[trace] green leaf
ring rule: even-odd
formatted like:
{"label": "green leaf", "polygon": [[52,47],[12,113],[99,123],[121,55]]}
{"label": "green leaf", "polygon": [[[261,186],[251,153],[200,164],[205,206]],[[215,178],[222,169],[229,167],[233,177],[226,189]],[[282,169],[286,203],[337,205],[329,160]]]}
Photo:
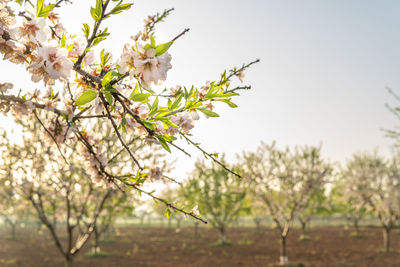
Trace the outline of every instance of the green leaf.
{"label": "green leaf", "polygon": [[122,128],[123,132],[126,132],[126,118],[124,117],[122,117],[120,127]]}
{"label": "green leaf", "polygon": [[168,145],[163,136],[157,136],[157,138],[164,149],[170,153],[171,153],[171,151]]}
{"label": "green leaf", "polygon": [[101,64],[102,68],[103,67],[107,64],[110,59],[111,58],[110,53],[104,51],[104,50],[103,48],[100,54]]}
{"label": "green leaf", "polygon": [[110,106],[111,106],[113,102],[113,98],[112,94],[108,91],[104,91],[104,94],[106,99]]}
{"label": "green leaf", "polygon": [[61,43],[61,47],[60,45],[61,49],[63,47],[65,47],[66,43],[66,38],[64,33],[62,34]]}
{"label": "green leaf", "polygon": [[165,214],[165,216],[168,220],[170,218],[171,214],[171,212],[169,208],[167,208]]}
{"label": "green leaf", "polygon": [[155,100],[151,106],[150,107],[150,111],[148,115],[149,116],[151,117],[152,116],[155,114],[156,114],[158,107],[159,100],[158,95]]}
{"label": "green leaf", "polygon": [[171,106],[170,109],[173,110],[179,107],[181,101],[183,96],[183,94],[179,94],[181,95],[177,96],[175,100]]}
{"label": "green leaf", "polygon": [[200,111],[209,117],[218,117],[220,116],[216,113],[206,108],[198,108],[199,112]]}
{"label": "green leaf", "polygon": [[159,56],[163,54],[168,51],[168,50],[173,43],[173,41],[170,41],[170,42],[158,45],[158,47],[157,45],[155,49],[156,51],[156,56]]}
{"label": "green leaf", "polygon": [[129,99],[131,99],[132,100],[134,96],[134,95],[138,94],[139,89],[139,85],[137,82],[133,91],[132,91],[129,97]]}
{"label": "green leaf", "polygon": [[88,24],[86,23],[84,23],[83,26],[82,30],[84,34],[85,37],[88,38],[90,33],[90,28]]}
{"label": "green leaf", "polygon": [[109,31],[108,33],[108,28],[106,28],[102,31],[100,31],[97,35],[97,37],[105,37],[110,35]]}
{"label": "green leaf", "polygon": [[47,17],[51,11],[52,11],[55,6],[56,5],[53,4],[49,5],[41,9],[38,15],[38,17]]}
{"label": "green leaf", "polygon": [[102,8],[103,1],[101,0],[96,0],[96,7],[95,11],[99,21],[101,18],[101,17],[103,10],[103,6]]}
{"label": "green leaf", "polygon": [[41,11],[43,8],[43,4],[44,0],[37,0],[36,9],[36,17],[39,17],[39,15]]}
{"label": "green leaf", "polygon": [[113,77],[120,75],[116,72],[114,71],[110,71],[106,73],[102,80],[102,86],[104,87],[112,81]]}
{"label": "green leaf", "polygon": [[240,94],[233,92],[229,92],[227,93],[223,93],[223,96],[228,97],[234,96],[238,96]]}
{"label": "green leaf", "polygon": [[92,101],[97,97],[98,93],[97,91],[91,90],[87,90],[83,92],[83,93],[75,102],[76,105],[81,106],[79,105],[84,105]]}
{"label": "green leaf", "polygon": [[151,94],[145,93],[137,93],[139,94],[135,94],[130,98],[135,102],[141,102],[143,103],[148,102],[148,98],[152,95]]}
{"label": "green leaf", "polygon": [[143,119],[142,122],[145,127],[149,129],[154,130],[154,122],[147,120]]}
{"label": "green leaf", "polygon": [[156,43],[153,35],[150,35],[150,40],[151,44],[150,44],[152,48],[156,47]]}
{"label": "green leaf", "polygon": [[97,15],[96,10],[96,9],[92,7],[90,10],[91,15],[94,20],[97,21],[100,19]]}
{"label": "green leaf", "polygon": [[120,4],[115,7],[111,10],[110,14],[117,14],[125,10],[129,10],[133,4],[134,3],[129,3],[125,4]]}
{"label": "green leaf", "polygon": [[98,37],[94,39],[92,46],[96,46],[98,44],[102,41],[106,39],[106,37]]}
{"label": "green leaf", "polygon": [[234,103],[229,100],[231,99],[217,99],[215,100],[223,102],[227,104],[232,108],[234,108],[239,107]]}

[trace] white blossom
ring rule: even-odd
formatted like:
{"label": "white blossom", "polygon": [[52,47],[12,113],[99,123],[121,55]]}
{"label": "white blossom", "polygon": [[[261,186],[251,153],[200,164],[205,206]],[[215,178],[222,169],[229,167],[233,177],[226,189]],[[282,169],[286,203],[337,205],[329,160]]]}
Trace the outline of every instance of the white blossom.
{"label": "white blossom", "polygon": [[178,125],[185,133],[188,133],[194,126],[194,124],[192,116],[187,112],[183,112],[178,114],[177,115],[172,117],[171,120],[174,124]]}
{"label": "white blossom", "polygon": [[68,50],[64,48],[60,48],[56,46],[52,46],[48,47],[44,46],[38,48],[39,55],[42,59],[41,64],[43,64],[44,68],[50,77],[54,79],[66,78],[70,77],[70,73],[73,67],[73,63],[67,58]]}

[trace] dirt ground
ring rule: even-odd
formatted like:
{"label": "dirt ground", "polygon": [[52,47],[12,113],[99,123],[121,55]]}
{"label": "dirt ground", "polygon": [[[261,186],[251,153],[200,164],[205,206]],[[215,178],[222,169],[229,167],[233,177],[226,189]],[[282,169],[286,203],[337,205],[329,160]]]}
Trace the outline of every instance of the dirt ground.
{"label": "dirt ground", "polygon": [[[76,257],[74,266],[91,266],[95,267],[116,266],[204,266],[208,267],[217,266],[267,266],[278,261],[280,248],[277,231],[273,229],[263,229],[263,234],[256,234],[252,228],[230,228],[227,234],[228,240],[232,242],[232,246],[215,247],[209,245],[217,241],[217,231],[206,228],[199,228],[200,238],[194,238],[194,230],[190,227],[184,227],[179,230],[153,226],[149,227],[132,226],[118,228],[119,236],[114,236],[112,240],[101,243],[101,250],[110,254],[103,258],[89,258],[84,255],[90,248],[85,249]],[[299,230],[295,229],[289,233],[287,253],[290,262],[302,263],[306,266],[370,266],[377,267],[400,266],[400,235],[399,230],[393,230],[391,235],[393,252],[389,253],[379,252],[382,245],[382,230],[375,228],[362,228],[362,237],[349,237],[350,231],[335,227],[320,227],[309,230],[310,241],[299,241]],[[17,229],[17,240],[8,240],[6,229],[2,229],[0,236],[0,266],[64,266],[63,259],[47,233],[38,235],[34,229]]]}

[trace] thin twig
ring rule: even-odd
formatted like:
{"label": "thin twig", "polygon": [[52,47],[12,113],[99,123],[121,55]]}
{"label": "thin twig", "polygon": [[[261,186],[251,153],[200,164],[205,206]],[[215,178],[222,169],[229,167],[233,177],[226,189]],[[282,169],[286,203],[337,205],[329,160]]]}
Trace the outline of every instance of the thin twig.
{"label": "thin twig", "polygon": [[59,152],[62,157],[66,163],[68,166],[69,164],[67,160],[63,154],[60,148],[60,147],[52,133],[47,129],[40,119],[36,113],[36,111],[33,111],[33,113],[34,115],[41,125],[50,136],[56,145]]}
{"label": "thin twig", "polygon": [[107,113],[108,119],[110,120],[115,131],[119,140],[123,146],[125,148],[132,159],[136,164],[140,170],[143,170],[143,168],[135,157],[132,153],[129,148],[125,143],[120,134],[117,126],[109,110],[108,109],[108,103],[106,103],[106,101],[102,93],[100,93],[99,96],[102,102]]}
{"label": "thin twig", "polygon": [[170,41],[174,42],[175,41],[182,36],[191,29],[187,28],[186,29]]}
{"label": "thin twig", "polygon": [[204,150],[197,144],[187,137],[184,133],[180,133],[180,135],[186,139],[188,143],[192,144],[194,146],[199,150],[206,156],[210,157],[213,161],[222,167],[227,171],[232,174],[238,177],[239,178],[243,178],[239,174],[226,167],[225,164],[224,164],[216,159],[213,155],[209,153]]}

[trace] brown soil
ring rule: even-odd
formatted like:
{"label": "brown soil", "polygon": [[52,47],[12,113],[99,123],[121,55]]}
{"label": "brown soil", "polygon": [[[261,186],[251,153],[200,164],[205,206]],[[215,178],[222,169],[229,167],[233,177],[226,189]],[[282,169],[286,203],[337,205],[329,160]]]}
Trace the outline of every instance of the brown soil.
{"label": "brown soil", "polygon": [[[203,228],[199,229],[200,237],[196,239],[193,235],[193,229],[189,227],[183,228],[179,231],[158,227],[147,227],[131,226],[119,228],[119,236],[114,236],[114,241],[100,244],[102,251],[108,252],[110,256],[103,258],[88,258],[83,255],[90,249],[85,249],[76,257],[74,266],[91,266],[95,267],[116,266],[204,266],[208,267],[219,266],[265,266],[278,262],[280,245],[277,230],[265,229],[263,234],[255,234],[253,228],[231,228],[228,232],[228,239],[232,242],[232,246],[215,247],[209,245],[217,241],[218,233],[214,230]],[[308,234],[312,240],[302,241],[298,240],[300,232],[296,229],[289,233],[288,244],[287,248],[289,261],[296,263],[301,263],[305,266],[371,266],[375,267],[400,266],[400,235],[397,229],[391,232],[392,247],[396,252],[387,253],[380,252],[383,243],[381,230],[377,228],[362,228],[362,237],[349,237],[350,231],[335,227],[313,228]],[[8,233],[4,229],[0,234],[0,266],[63,266],[65,262],[47,234],[39,235],[32,229],[18,229],[17,236],[18,240],[14,241],[6,238]]]}

